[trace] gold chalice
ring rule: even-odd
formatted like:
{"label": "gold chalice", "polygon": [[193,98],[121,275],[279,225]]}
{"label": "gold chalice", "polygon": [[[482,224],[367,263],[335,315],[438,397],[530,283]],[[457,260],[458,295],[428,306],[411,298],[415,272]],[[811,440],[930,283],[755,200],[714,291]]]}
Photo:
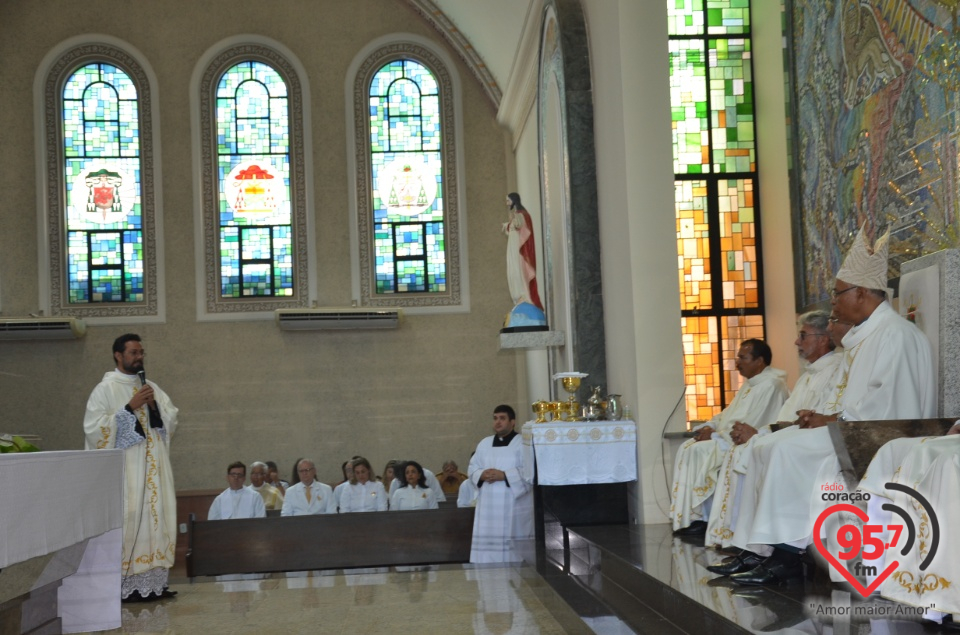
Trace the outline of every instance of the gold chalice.
{"label": "gold chalice", "polygon": [[[578,416],[580,408],[575,395],[581,384],[581,380],[587,377],[588,374],[576,372],[566,372],[553,375],[555,380],[559,379],[564,390],[570,395],[562,411],[564,416],[561,417],[563,421],[576,421],[581,419]],[[566,415],[570,415],[568,419]]]}
{"label": "gold chalice", "polygon": [[550,405],[548,402],[542,401],[537,401],[532,404],[532,409],[536,416],[534,423],[547,423],[546,415],[550,410]]}

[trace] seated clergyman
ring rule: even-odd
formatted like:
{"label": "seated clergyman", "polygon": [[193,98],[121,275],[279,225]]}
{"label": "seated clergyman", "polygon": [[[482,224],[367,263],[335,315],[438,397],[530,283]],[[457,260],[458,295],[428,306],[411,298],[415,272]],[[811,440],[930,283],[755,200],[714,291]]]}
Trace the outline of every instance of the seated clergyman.
{"label": "seated clergyman", "polygon": [[672,504],[670,515],[675,533],[688,535],[705,533],[719,470],[726,454],[735,444],[730,436],[735,423],[742,422],[758,428],[774,420],[789,393],[784,380],[786,372],[771,367],[772,353],[768,345],[760,339],[747,339],[739,347],[736,358],[736,367],[742,377],[746,380],[729,405],[705,424],[696,429],[696,436],[682,445],[676,456],[673,483],[671,490]]}
{"label": "seated clergyman", "polygon": [[229,487],[217,496],[210,508],[207,519],[212,520],[251,518],[266,517],[266,512],[263,500],[257,492],[244,487],[246,476],[246,466],[241,462],[237,461],[229,465],[227,469],[227,480]]}
{"label": "seated clergyman", "polygon": [[250,475],[251,485],[247,487],[253,491],[256,492],[263,498],[264,504],[267,510],[281,510],[283,502],[283,492],[265,481],[270,470],[265,462],[256,461],[250,465]]}

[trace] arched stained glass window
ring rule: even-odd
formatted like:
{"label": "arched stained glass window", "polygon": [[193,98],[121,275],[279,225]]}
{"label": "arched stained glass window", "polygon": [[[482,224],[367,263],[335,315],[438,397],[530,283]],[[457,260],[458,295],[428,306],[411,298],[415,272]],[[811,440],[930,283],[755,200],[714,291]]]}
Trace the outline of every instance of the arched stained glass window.
{"label": "arched stained glass window", "polygon": [[290,192],[290,155],[289,120],[286,84],[278,72],[264,62],[244,61],[229,68],[221,77],[216,93],[219,199],[220,293],[225,299],[249,296],[292,296],[294,285]]}
{"label": "arched stained glass window", "polygon": [[371,171],[376,270],[375,282],[377,294],[428,292],[444,292],[446,288],[446,271],[439,87],[432,73],[422,64],[409,58],[388,62],[372,78],[370,88],[370,129]]}
{"label": "arched stained glass window", "polygon": [[252,44],[237,45],[215,56],[203,74],[200,89],[201,131],[203,163],[203,236],[206,265],[205,272],[206,314],[272,311],[276,309],[308,306],[308,246],[303,95],[300,77],[290,60],[271,47]]}
{"label": "arched stained glass window", "polygon": [[41,238],[41,247],[48,256],[49,283],[48,306],[49,315],[68,315],[92,319],[107,318],[150,320],[163,319],[158,260],[158,212],[155,199],[153,141],[155,130],[150,74],[144,70],[145,62],[127,52],[119,41],[67,45],[60,54],[52,51],[38,73],[45,73],[41,97],[45,114],[43,126],[46,153],[44,223],[48,229]]}
{"label": "arched stained glass window", "polygon": [[360,289],[360,303],[370,306],[460,306],[459,233],[455,149],[453,83],[446,67],[435,53],[416,44],[403,43],[379,48],[361,64],[356,77],[355,112],[357,163]]}
{"label": "arched stained glass window", "polygon": [[123,302],[142,302],[144,298],[143,238],[140,175],[140,141],[137,90],[127,73],[112,64],[93,62],[82,66],[68,77],[63,88],[63,143],[66,202],[67,269],[68,303]]}
{"label": "arched stained glass window", "polygon": [[764,314],[752,67],[749,0],[669,0],[668,22],[677,234],[682,337],[684,349],[687,415],[689,420],[708,419],[729,404],[742,381],[735,367],[735,355],[743,339],[764,337]]}

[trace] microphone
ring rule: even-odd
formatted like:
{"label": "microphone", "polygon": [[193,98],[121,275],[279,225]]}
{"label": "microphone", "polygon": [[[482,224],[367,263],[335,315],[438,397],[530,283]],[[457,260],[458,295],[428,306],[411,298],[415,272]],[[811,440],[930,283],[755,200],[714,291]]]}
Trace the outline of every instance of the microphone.
{"label": "microphone", "polygon": [[137,372],[137,374],[141,382],[141,386],[146,386],[146,378],[145,371],[146,370],[142,369]]}

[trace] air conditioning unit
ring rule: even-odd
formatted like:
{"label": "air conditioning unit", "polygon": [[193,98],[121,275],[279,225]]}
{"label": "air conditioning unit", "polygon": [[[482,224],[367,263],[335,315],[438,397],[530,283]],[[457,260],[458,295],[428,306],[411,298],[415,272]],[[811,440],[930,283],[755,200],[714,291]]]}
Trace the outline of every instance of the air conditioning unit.
{"label": "air conditioning unit", "polygon": [[402,311],[398,309],[329,308],[319,308],[317,309],[280,309],[275,311],[278,326],[283,330],[335,330],[358,329],[393,329],[397,328],[402,317]]}
{"label": "air conditioning unit", "polygon": [[86,325],[82,320],[74,318],[0,318],[0,340],[14,341],[29,340],[77,339],[83,337],[86,331]]}

